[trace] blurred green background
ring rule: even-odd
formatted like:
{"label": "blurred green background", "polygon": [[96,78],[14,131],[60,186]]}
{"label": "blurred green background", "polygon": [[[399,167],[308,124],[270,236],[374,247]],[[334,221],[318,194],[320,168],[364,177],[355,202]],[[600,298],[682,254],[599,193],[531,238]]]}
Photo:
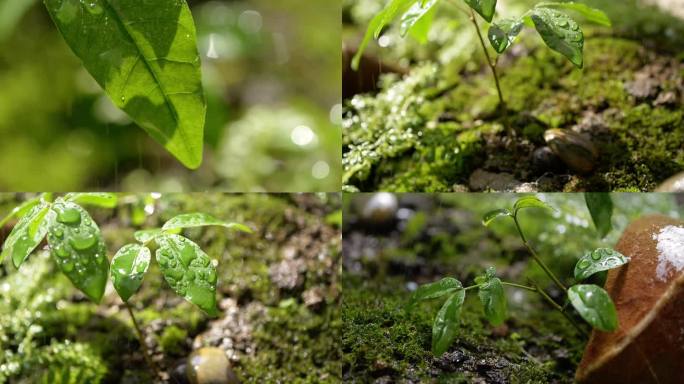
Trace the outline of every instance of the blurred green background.
{"label": "blurred green background", "polygon": [[198,30],[198,43],[203,62],[203,79],[208,102],[204,162],[197,172],[186,169],[114,106],[72,53],[57,31],[40,0],[0,0],[0,168],[0,190],[26,191],[111,190],[142,191],[157,190],[166,192],[215,190],[234,191],[334,191],[340,188],[341,64],[339,46],[341,3],[334,1],[288,0],[251,0],[189,1]]}

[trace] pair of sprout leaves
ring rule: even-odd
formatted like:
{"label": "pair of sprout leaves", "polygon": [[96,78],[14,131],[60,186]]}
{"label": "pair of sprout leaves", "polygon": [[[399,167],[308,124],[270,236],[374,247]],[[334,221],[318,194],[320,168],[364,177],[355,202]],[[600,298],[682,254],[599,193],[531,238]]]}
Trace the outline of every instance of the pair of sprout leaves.
{"label": "pair of sprout leaves", "polygon": [[153,241],[157,244],[156,258],[165,279],[175,292],[200,308],[211,316],[217,315],[215,292],[217,281],[216,268],[209,256],[195,243],[177,234],[184,228],[207,226],[221,226],[250,233],[252,229],[242,224],[224,222],[204,213],[181,214],[171,219],[159,229],[143,230],[135,233],[136,243],[125,245],[113,257],[110,268],[107,252],[99,227],[81,205],[91,205],[114,209],[117,203],[117,195],[102,193],[71,193],[52,202],[49,194],[27,201],[13,210],[1,223],[2,225],[12,218],[19,218],[17,223],[6,240],[0,258],[0,263],[7,255],[18,269],[46,236],[52,256],[60,269],[78,289],[96,303],[102,299],[109,274],[119,296],[126,302],[138,291],[150,264],[151,253],[147,245]]}
{"label": "pair of sprout leaves", "polygon": [[[466,290],[458,279],[447,277],[435,282],[420,286],[413,294],[409,303],[410,309],[419,301],[448,296],[435,318],[432,331],[432,350],[434,355],[441,356],[457,336],[458,324],[460,313],[466,294]],[[568,300],[584,320],[597,329],[608,332],[618,329],[618,320],[615,306],[607,292],[596,284],[577,284],[570,287],[567,292]],[[494,267],[489,267],[485,274],[475,278],[478,295],[483,306],[485,316],[492,325],[501,325],[507,317],[507,302],[503,287],[506,283],[497,278]],[[599,248],[580,257],[574,269],[575,280],[580,282],[599,272],[615,268],[629,262],[628,258],[613,249]],[[535,196],[525,196],[516,201],[512,209],[497,209],[484,215],[482,222],[486,227],[498,218],[505,217],[516,218],[520,209],[533,208],[555,209]]]}
{"label": "pair of sprout leaves", "polygon": [[[612,26],[609,18],[601,11],[581,3],[569,2],[541,2],[518,18],[506,18],[492,23],[495,12],[497,0],[463,0],[469,7],[491,24],[487,34],[491,45],[497,53],[501,54],[513,43],[525,25],[535,28],[549,48],[563,55],[579,68],[583,68],[583,58],[584,36],[576,21],[559,9],[574,11],[580,14],[589,21],[605,26]],[[352,63],[352,67],[357,69],[363,52],[372,38],[378,38],[384,27],[400,15],[400,30],[402,37],[408,34],[425,43],[433,19],[436,7],[440,0],[391,0],[382,11],[371,20],[363,40]]]}

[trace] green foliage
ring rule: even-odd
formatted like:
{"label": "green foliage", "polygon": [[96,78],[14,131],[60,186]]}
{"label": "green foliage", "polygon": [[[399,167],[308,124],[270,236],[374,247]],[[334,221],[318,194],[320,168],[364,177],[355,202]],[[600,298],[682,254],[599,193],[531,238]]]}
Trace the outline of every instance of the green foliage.
{"label": "green foliage", "polygon": [[[486,319],[493,325],[501,325],[507,317],[507,302],[503,287],[507,286],[536,292],[555,308],[567,315],[564,308],[557,303],[541,288],[535,284],[528,286],[502,281],[498,278],[494,267],[489,267],[485,274],[475,278],[475,285],[464,287],[456,278],[446,277],[439,281],[421,286],[413,294],[407,307],[412,310],[416,302],[449,295],[433,322],[432,343],[432,351],[437,356],[443,355],[457,335],[458,320],[467,289],[478,288],[478,295],[482,304]],[[521,239],[533,258],[558,287],[567,292],[570,301],[578,312],[590,325],[604,331],[616,330],[617,324],[617,316],[613,302],[603,289],[594,285],[575,285],[567,289],[539,257],[529,244],[522,231],[518,217],[519,210],[527,208],[540,208],[555,210],[551,205],[532,194],[518,198],[511,209],[496,209],[483,215],[482,225],[487,226],[499,217],[511,217]],[[597,272],[611,269],[629,262],[628,258],[611,249],[599,248],[580,259],[575,268],[575,277],[579,282]]]}
{"label": "green foliage", "polygon": [[200,308],[211,316],[218,316],[215,294],[217,281],[217,274],[216,269],[211,260],[200,248],[197,244],[181,236],[169,234],[156,237],[159,247],[156,253],[156,259],[167,282],[175,292]]}
{"label": "green foliage", "polygon": [[434,321],[432,331],[432,351],[435,356],[441,356],[448,348],[456,336],[461,309],[465,298],[465,291],[461,289],[450,295],[445,302],[437,314]]}
{"label": "green foliage", "polygon": [[586,279],[597,272],[604,271],[618,267],[629,262],[629,258],[626,257],[613,249],[607,248],[600,248],[588,253],[577,261],[574,271],[574,276],[577,281],[581,281]]}
{"label": "green foliage", "polygon": [[503,53],[509,46],[513,44],[516,38],[524,26],[523,20],[509,18],[507,19],[503,19],[491,24],[491,25],[488,31],[488,38],[492,46],[497,53]]}
{"label": "green foliage", "polygon": [[487,22],[491,22],[495,12],[495,8],[498,0],[464,0],[466,4],[483,17]]}
{"label": "green foliage", "polygon": [[129,298],[138,291],[142,283],[143,278],[149,266],[151,256],[150,251],[147,247],[137,244],[129,244],[124,246],[116,253],[111,262],[111,276],[113,284],[117,292],[123,301],[128,301]]}
{"label": "green foliage", "polygon": [[179,229],[208,226],[222,226],[229,229],[234,229],[248,233],[252,233],[252,230],[246,225],[238,223],[229,223],[218,219],[210,215],[203,213],[192,213],[186,214],[179,215],[169,220],[162,226],[162,230],[167,231],[171,231]]}
{"label": "green foliage", "polygon": [[115,208],[117,204],[117,195],[110,193],[69,193],[63,198],[67,201],[73,202],[82,205],[89,205],[101,207],[106,208]]}
{"label": "green foliage", "polygon": [[53,259],[65,275],[70,279],[73,284],[95,302],[99,302],[103,296],[108,276],[109,266],[106,247],[99,228],[87,212],[80,205],[58,199],[50,208],[53,213],[48,220],[49,232],[48,241]]}
{"label": "green foliage", "polygon": [[496,271],[494,267],[489,267],[487,270],[485,275],[476,277],[475,280],[479,287],[478,295],[483,305],[485,316],[492,325],[501,325],[505,320],[507,316],[507,303],[501,280],[495,276]]}
{"label": "green foliage", "polygon": [[584,196],[587,207],[591,215],[594,224],[601,238],[604,238],[612,229],[612,222],[613,204],[609,193],[585,193]]}
{"label": "green foliage", "polygon": [[18,268],[40,243],[46,235],[47,229],[47,222],[46,217],[49,213],[49,206],[46,202],[39,205],[34,206],[22,217],[21,217],[7,238],[3,247],[2,255],[0,253],[0,262],[4,259],[6,255],[11,255],[14,266]]}
{"label": "green foliage", "polygon": [[582,285],[578,284],[573,286],[568,289],[568,298],[579,314],[590,324],[594,327],[602,331],[607,332],[615,331],[618,327],[617,313],[613,302],[607,292],[602,288],[594,284]]}
{"label": "green foliage", "polygon": [[102,0],[96,0],[85,3],[78,0],[45,0],[45,4],[53,20],[66,41],[88,71],[107,93],[115,105],[125,111],[134,121],[185,165],[193,169],[199,167],[202,161],[204,124],[206,107],[201,81],[200,61],[196,43],[196,33],[193,19],[185,0],[172,1],[160,0],[143,2],[132,0],[112,3]]}
{"label": "green foliage", "polygon": [[423,285],[414,292],[409,303],[409,308],[414,306],[418,301],[436,298],[452,293],[463,288],[461,282],[451,277],[446,277],[439,281]]}
{"label": "green foliage", "polygon": [[556,11],[541,7],[533,9],[530,16],[533,22],[535,27],[548,47],[562,54],[579,68],[583,68],[583,58],[584,36],[577,23],[566,14]]}
{"label": "green foliage", "polygon": [[172,325],[165,328],[159,339],[159,342],[164,352],[170,355],[181,355],[184,351],[184,345],[188,336],[188,332],[187,331],[176,326]]}

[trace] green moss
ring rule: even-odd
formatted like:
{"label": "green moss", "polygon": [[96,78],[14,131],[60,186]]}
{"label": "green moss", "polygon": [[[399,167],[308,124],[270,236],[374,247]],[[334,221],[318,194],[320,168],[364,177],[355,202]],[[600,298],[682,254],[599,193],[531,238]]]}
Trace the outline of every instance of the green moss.
{"label": "green moss", "polygon": [[[489,72],[482,71],[471,74],[454,74],[448,65],[425,64],[415,68],[401,81],[394,76],[385,79],[382,91],[376,96],[356,96],[346,105],[343,164],[345,171],[344,183],[347,190],[376,190],[436,192],[453,190],[456,186],[466,184],[472,171],[477,168],[513,173],[517,180],[533,182],[539,177],[528,160],[534,148],[544,145],[543,132],[550,128],[569,128],[581,124],[588,110],[599,117],[606,130],[592,133],[602,154],[595,172],[587,176],[578,175],[562,188],[567,191],[588,190],[651,190],[661,181],[684,168],[684,136],[673,128],[682,126],[682,110],[642,104],[627,93],[625,87],[646,64],[657,62],[669,67],[668,58],[649,52],[636,42],[615,37],[587,37],[585,49],[585,69],[575,69],[565,58],[543,46],[535,39],[520,42],[529,52],[506,61],[499,68],[502,87],[509,111],[506,116],[497,111],[497,99]],[[507,131],[504,126],[517,131],[534,146],[488,145]],[[673,81],[663,81],[660,87],[665,90],[677,88]]]}
{"label": "green moss", "polygon": [[164,352],[172,356],[180,356],[186,353],[188,332],[185,330],[173,325],[165,328],[159,338],[159,342]]}

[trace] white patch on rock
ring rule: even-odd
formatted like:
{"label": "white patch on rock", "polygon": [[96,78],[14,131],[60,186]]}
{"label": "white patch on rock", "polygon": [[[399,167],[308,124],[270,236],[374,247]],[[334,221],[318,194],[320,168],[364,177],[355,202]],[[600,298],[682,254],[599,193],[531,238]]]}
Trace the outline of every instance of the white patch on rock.
{"label": "white patch on rock", "polygon": [[670,225],[661,229],[659,233],[653,235],[653,239],[657,241],[656,247],[658,252],[658,264],[656,268],[656,275],[659,280],[665,281],[673,268],[676,273],[684,269],[684,227]]}

